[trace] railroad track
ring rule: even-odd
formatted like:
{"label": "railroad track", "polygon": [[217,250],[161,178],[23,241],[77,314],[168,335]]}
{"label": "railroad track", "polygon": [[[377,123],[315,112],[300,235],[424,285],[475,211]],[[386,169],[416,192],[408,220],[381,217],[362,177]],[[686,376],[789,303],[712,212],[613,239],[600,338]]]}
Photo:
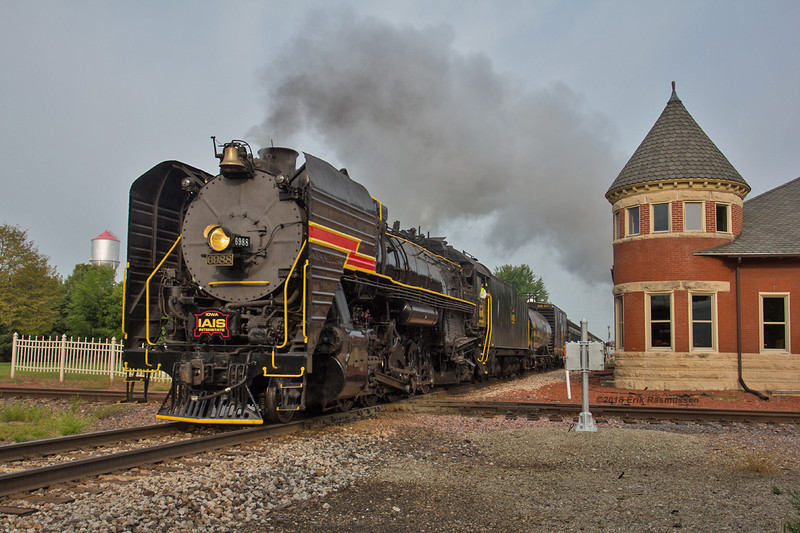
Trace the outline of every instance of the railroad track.
{"label": "railroad track", "polygon": [[[742,410],[685,407],[665,407],[657,406],[590,404],[590,411],[594,417],[607,418],[611,417],[626,420],[661,420],[741,422],[759,422],[800,423],[800,412],[792,411]],[[403,411],[426,412],[457,412],[476,415],[507,415],[537,417],[545,416],[554,417],[576,416],[581,410],[581,405],[568,403],[471,401],[419,398],[392,405],[391,409]]]}
{"label": "railroad track", "polygon": [[31,441],[4,445],[0,446],[0,463],[5,463],[49,455],[62,454],[73,451],[99,447],[105,445],[146,438],[168,434],[186,428],[186,424],[178,422],[172,422],[127,428],[117,429]]}
{"label": "railroad track", "polygon": [[[303,420],[281,425],[267,425],[227,431],[195,438],[181,439],[173,442],[92,457],[0,475],[0,496],[39,489],[57,484],[100,475],[212,450],[291,433],[314,427],[350,420],[382,411],[383,406],[377,406]],[[71,443],[47,441],[64,441],[68,439],[50,439],[17,445],[0,446],[0,457],[15,457],[51,453],[60,446],[62,450],[66,448],[75,449],[75,442],[89,442],[94,434],[74,436]],[[182,425],[178,423],[139,427],[128,430],[116,430],[103,437],[115,442],[133,433],[144,431],[158,432],[159,426],[165,431],[174,431]]]}
{"label": "railroad track", "polygon": [[[126,392],[121,390],[101,389],[54,388],[18,387],[0,386],[0,397],[27,397],[53,399],[70,399],[76,397],[86,401],[123,401],[126,397]],[[163,391],[148,391],[148,400],[160,402],[166,397],[167,392]]]}

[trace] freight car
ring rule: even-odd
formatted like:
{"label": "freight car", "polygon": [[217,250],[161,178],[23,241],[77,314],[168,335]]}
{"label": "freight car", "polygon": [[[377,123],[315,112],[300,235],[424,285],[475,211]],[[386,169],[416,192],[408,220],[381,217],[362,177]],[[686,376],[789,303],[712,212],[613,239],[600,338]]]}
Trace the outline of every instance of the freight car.
{"label": "freight car", "polygon": [[131,186],[123,327],[125,334],[124,362],[129,384],[147,383],[152,372],[165,371],[172,377],[172,387],[157,416],[163,419],[205,423],[247,424],[289,421],[296,412],[309,408],[346,410],[356,402],[363,405],[428,391],[433,386],[455,384],[560,364],[563,347],[561,322],[549,321],[470,255],[456,250],[443,239],[387,224],[389,209],[346,173],[307,153],[298,169],[298,153],[291,149],[270,147],[253,154],[247,143],[235,140],[220,147],[213,141],[220,172],[216,176],[177,161],[165,161],[139,177]]}

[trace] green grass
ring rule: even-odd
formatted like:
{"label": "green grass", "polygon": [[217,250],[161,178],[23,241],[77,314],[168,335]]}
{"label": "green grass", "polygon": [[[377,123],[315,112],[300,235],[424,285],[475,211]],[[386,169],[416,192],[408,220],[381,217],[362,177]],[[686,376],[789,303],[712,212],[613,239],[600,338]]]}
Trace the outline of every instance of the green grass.
{"label": "green grass", "polygon": [[0,442],[18,442],[85,433],[99,420],[107,417],[126,407],[121,405],[92,404],[87,406],[82,403],[78,397],[71,399],[68,408],[54,411],[51,404],[34,403],[23,400],[9,400],[0,405],[0,436]]}
{"label": "green grass", "polygon": [[[0,384],[13,386],[17,385],[38,386],[49,386],[63,388],[98,389],[124,389],[123,377],[115,376],[112,382],[107,375],[101,375],[66,373],[64,382],[59,381],[59,372],[44,372],[16,371],[14,379],[10,379],[10,362],[0,362]],[[170,390],[169,382],[160,382],[152,381],[149,390],[162,391]]]}

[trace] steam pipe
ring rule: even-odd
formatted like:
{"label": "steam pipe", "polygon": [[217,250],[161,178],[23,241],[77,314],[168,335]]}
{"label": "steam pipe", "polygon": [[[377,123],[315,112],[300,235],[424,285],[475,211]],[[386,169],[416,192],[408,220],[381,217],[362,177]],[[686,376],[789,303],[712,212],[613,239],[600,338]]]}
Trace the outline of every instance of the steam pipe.
{"label": "steam pipe", "polygon": [[737,326],[737,356],[738,382],[746,392],[756,395],[761,399],[767,401],[769,397],[760,392],[749,388],[743,379],[742,368],[742,343],[741,320],[741,308],[740,301],[741,297],[740,292],[740,267],[743,259],[739,256],[736,266],[735,282],[736,280],[736,304]]}

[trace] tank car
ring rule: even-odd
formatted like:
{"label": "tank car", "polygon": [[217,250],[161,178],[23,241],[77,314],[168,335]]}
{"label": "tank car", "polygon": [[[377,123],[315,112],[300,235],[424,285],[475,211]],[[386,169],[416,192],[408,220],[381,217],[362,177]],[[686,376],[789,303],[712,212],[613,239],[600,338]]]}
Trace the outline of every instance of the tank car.
{"label": "tank car", "polygon": [[346,173],[309,154],[298,168],[298,151],[269,147],[253,154],[246,142],[234,141],[213,148],[220,165],[216,176],[178,161],[163,161],[131,184],[123,329],[125,333],[124,365],[133,383],[161,369],[172,377],[172,386],[157,418],[203,423],[251,424],[287,421],[306,408],[346,410],[356,402],[363,405],[428,391],[433,386],[459,383],[528,370],[550,362],[540,357],[552,342],[552,328],[546,319],[473,257],[448,245],[445,240],[387,224],[388,209]]}

